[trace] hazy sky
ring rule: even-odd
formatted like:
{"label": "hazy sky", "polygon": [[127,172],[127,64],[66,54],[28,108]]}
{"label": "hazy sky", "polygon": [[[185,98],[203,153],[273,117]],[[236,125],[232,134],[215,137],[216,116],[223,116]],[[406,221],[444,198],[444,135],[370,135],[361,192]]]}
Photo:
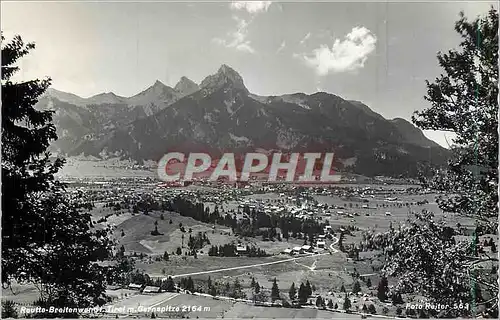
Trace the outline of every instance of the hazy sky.
{"label": "hazy sky", "polygon": [[[186,1],[168,2],[83,2],[47,2],[12,2],[3,0],[1,4],[1,27],[7,39],[16,34],[36,43],[36,50],[21,63],[21,76],[26,78],[51,76],[54,88],[87,97],[98,93],[111,91],[118,95],[131,96],[153,84],[157,79],[172,86],[184,75],[198,83],[207,75],[215,72],[222,63],[228,64],[241,74],[249,91],[262,95],[276,95],[285,93],[326,91],[348,99],[360,100],[387,118],[401,117],[409,119],[413,111],[429,107],[423,98],[425,91],[425,79],[433,79],[441,73],[435,54],[440,50],[445,51],[458,45],[459,39],[453,28],[461,9],[471,18],[484,13],[496,2],[345,2],[190,2]],[[443,134],[427,134],[440,143],[444,143]]]}

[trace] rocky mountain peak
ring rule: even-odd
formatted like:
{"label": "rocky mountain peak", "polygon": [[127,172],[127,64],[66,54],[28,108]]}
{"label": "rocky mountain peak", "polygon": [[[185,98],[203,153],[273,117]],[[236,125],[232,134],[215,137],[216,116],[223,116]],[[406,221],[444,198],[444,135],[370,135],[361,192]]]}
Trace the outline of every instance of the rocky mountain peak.
{"label": "rocky mountain peak", "polygon": [[[127,103],[132,106],[140,106],[147,107],[153,104],[154,105],[163,107],[177,100],[178,95],[173,88],[169,87],[157,79],[152,85],[143,91],[127,99]],[[147,115],[152,112],[151,110],[146,110]]]}
{"label": "rocky mountain peak", "polygon": [[125,99],[126,98],[118,96],[114,93],[112,92],[107,92],[99,94],[98,94],[86,99],[88,105],[89,104],[107,104],[124,103]]}
{"label": "rocky mountain peak", "polygon": [[230,67],[224,64],[218,69],[216,74],[211,75],[205,78],[201,83],[200,87],[204,89],[212,90],[216,90],[221,88],[236,89],[242,90],[248,93],[248,91],[240,74]]}
{"label": "rocky mountain peak", "polygon": [[161,88],[167,86],[160,81],[161,80],[156,80],[154,84],[153,83],[153,87],[159,87]]}
{"label": "rocky mountain peak", "polygon": [[42,96],[50,99],[54,98],[60,101],[72,104],[79,106],[84,106],[87,104],[84,98],[81,97],[74,94],[61,91],[58,90],[53,88],[48,88],[46,92]]}
{"label": "rocky mountain peak", "polygon": [[169,93],[174,90],[173,89],[165,84],[158,80],[156,80],[154,84],[150,87],[141,93],[143,93],[143,94],[147,92],[153,92],[157,94],[161,94],[165,92],[169,92]]}
{"label": "rocky mountain peak", "polygon": [[195,82],[184,76],[182,76],[179,81],[175,86],[174,89],[178,92],[183,96],[189,95],[199,90],[199,87]]}

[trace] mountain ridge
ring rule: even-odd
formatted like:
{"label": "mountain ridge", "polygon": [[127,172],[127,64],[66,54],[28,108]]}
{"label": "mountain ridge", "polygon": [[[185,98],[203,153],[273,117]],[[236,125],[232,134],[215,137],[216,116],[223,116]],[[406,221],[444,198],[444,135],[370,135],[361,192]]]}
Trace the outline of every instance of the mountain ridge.
{"label": "mountain ridge", "polygon": [[[140,161],[157,160],[165,153],[175,149],[187,152],[204,150],[215,154],[225,151],[250,151],[258,149],[304,152],[323,151],[334,151],[339,159],[356,159],[356,163],[347,169],[338,163],[339,169],[370,175],[415,175],[419,162],[430,162],[438,165],[443,163],[448,154],[446,150],[424,136],[420,130],[404,119],[386,119],[361,102],[344,99],[331,93],[319,92],[311,94],[297,93],[274,96],[258,96],[250,93],[238,72],[226,65],[222,65],[215,73],[206,77],[199,85],[183,76],[173,89],[158,81],[138,94],[128,98],[118,97],[107,102],[82,108],[69,102],[61,102],[54,95],[50,100],[53,108],[60,110],[56,120],[61,138],[54,149],[69,156],[82,154],[103,157],[111,155]],[[82,104],[74,95],[57,92],[57,96]],[[432,149],[433,159],[426,158],[428,148]]]}

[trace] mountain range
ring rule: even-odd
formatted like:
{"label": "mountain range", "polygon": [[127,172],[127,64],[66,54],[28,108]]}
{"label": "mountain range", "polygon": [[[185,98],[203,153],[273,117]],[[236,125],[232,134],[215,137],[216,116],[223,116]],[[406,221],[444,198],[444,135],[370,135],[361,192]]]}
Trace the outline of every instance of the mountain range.
{"label": "mountain range", "polygon": [[419,163],[443,164],[449,155],[448,151],[425,137],[421,131],[408,121],[400,118],[388,120],[359,101],[350,101],[330,93],[320,92],[312,94],[296,93],[277,96],[260,96],[253,94],[247,89],[241,76],[229,66],[223,64],[215,74],[207,76],[199,85],[184,76],[173,88],[158,81],[145,90],[131,97],[122,97],[110,92],[86,98],[50,88],[40,99],[37,106],[42,109],[50,109],[56,111],[53,118],[59,138],[51,147],[52,151],[68,156],[89,155],[104,158],[117,156],[138,161],[158,160],[168,151],[224,153],[222,152],[248,152],[258,149],[303,152],[335,152],[337,169],[366,175],[415,176]]}

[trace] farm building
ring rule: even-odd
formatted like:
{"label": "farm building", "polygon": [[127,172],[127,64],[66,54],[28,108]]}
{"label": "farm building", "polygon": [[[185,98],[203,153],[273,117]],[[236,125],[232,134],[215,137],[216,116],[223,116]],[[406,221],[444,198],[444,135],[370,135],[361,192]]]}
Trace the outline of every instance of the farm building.
{"label": "farm building", "polygon": [[129,284],[128,288],[132,290],[140,290],[142,286],[143,285],[137,284],[132,283],[130,284]]}
{"label": "farm building", "polygon": [[143,293],[159,293],[160,291],[160,287],[154,286],[146,286],[143,291]]}
{"label": "farm building", "polygon": [[293,253],[292,249],[286,248],[288,249],[283,250],[283,253],[286,254],[292,255]]}
{"label": "farm building", "polygon": [[247,252],[247,250],[245,246],[237,246],[236,250],[238,254],[246,254]]}
{"label": "farm building", "polygon": [[301,252],[310,252],[312,251],[312,247],[309,245],[303,245],[301,248]]}

